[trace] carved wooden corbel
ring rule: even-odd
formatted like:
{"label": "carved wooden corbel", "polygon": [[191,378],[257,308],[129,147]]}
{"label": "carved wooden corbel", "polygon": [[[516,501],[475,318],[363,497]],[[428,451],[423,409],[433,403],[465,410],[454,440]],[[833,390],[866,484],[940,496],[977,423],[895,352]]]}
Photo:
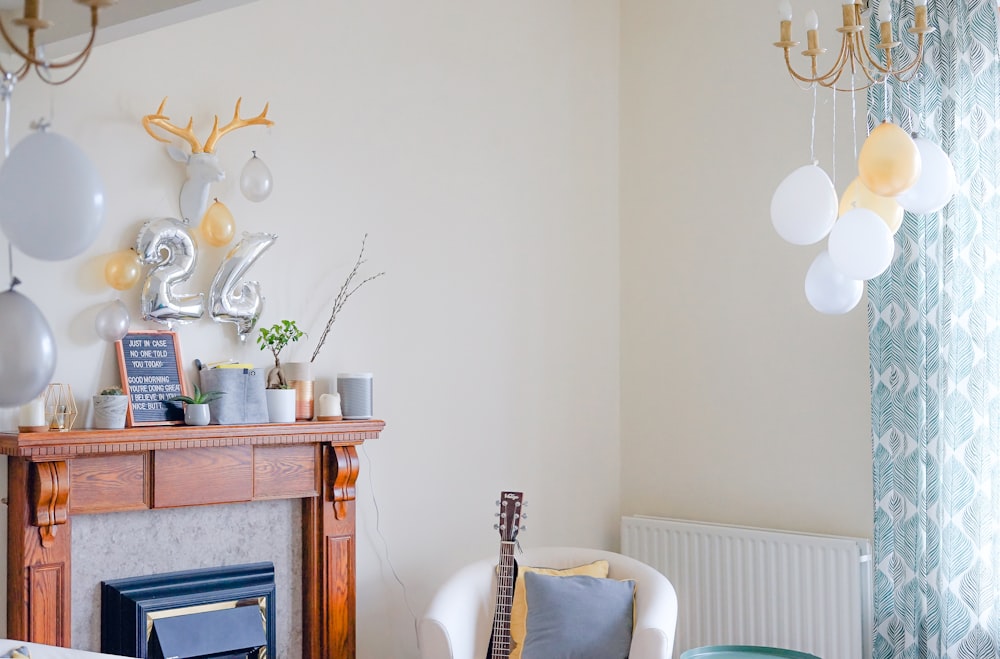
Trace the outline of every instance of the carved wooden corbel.
{"label": "carved wooden corbel", "polygon": [[31,502],[33,518],[33,524],[39,528],[42,546],[47,548],[52,546],[58,525],[66,524],[69,518],[68,507],[70,480],[68,465],[64,460],[55,462],[45,462],[31,463]]}
{"label": "carved wooden corbel", "polygon": [[337,519],[344,519],[347,515],[346,502],[355,500],[355,486],[359,473],[359,461],[355,446],[335,446],[331,448],[328,469],[328,489],[331,499],[334,504],[334,512]]}

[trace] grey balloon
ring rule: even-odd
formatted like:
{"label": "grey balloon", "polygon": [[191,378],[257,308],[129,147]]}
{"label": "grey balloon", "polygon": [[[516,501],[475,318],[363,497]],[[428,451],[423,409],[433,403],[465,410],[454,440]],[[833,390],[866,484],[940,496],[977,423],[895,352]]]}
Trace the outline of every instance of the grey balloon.
{"label": "grey balloon", "polygon": [[130,324],[130,316],[126,307],[120,300],[116,300],[104,306],[97,314],[95,320],[95,328],[99,337],[105,341],[112,342],[122,339],[128,331]]}
{"label": "grey balloon", "polygon": [[174,218],[159,218],[145,222],[137,235],[136,250],[142,263],[155,265],[147,275],[141,292],[140,303],[142,318],[167,324],[188,322],[200,318],[204,312],[204,293],[184,294],[175,291],[175,287],[190,278],[194,271],[197,260],[196,246],[185,223]]}
{"label": "grey balloon", "polygon": [[28,402],[40,395],[51,381],[56,365],[56,343],[50,327],[45,317],[35,304],[25,296],[13,290],[0,293],[0,390],[0,406],[7,407],[17,406]]}
{"label": "grey balloon", "polygon": [[245,341],[246,335],[252,331],[262,311],[264,298],[261,294],[259,281],[242,281],[247,271],[264,251],[268,249],[278,237],[274,234],[262,232],[256,233],[244,233],[243,237],[228,253],[219,268],[210,287],[209,298],[209,308],[211,317],[217,322],[225,322],[234,323],[240,340]]}

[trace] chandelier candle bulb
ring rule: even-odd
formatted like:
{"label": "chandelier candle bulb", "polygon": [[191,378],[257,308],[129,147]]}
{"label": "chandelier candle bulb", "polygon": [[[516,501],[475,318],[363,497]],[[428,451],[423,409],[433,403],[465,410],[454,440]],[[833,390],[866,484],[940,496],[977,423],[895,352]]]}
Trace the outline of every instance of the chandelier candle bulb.
{"label": "chandelier candle bulb", "polygon": [[791,4],[789,0],[783,0],[778,4],[779,20],[783,22],[787,21],[790,22],[793,16]]}

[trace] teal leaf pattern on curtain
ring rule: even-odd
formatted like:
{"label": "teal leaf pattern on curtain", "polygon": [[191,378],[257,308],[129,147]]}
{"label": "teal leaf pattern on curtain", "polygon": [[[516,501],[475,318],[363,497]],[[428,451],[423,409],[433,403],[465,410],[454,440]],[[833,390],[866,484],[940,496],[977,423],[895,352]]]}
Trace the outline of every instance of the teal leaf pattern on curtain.
{"label": "teal leaf pattern on curtain", "polygon": [[[1000,648],[1000,531],[1000,323],[1000,77],[996,0],[929,0],[929,19],[937,31],[929,35],[924,62],[916,81],[873,86],[868,92],[869,130],[886,118],[939,144],[953,161],[961,190],[938,214],[907,214],[895,237],[896,253],[888,273],[868,282],[868,306],[872,416],[874,517],[874,659],[997,659]],[[915,46],[912,35],[902,33],[895,58],[913,57]],[[912,17],[912,0],[894,3],[895,16]]]}

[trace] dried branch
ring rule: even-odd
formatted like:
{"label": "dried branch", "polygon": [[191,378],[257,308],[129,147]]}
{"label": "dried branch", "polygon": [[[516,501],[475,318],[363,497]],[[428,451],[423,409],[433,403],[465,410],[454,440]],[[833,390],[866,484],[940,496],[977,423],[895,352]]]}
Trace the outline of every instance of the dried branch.
{"label": "dried branch", "polygon": [[309,363],[314,362],[328,335],[336,319],[338,314],[351,296],[367,283],[385,275],[383,271],[368,277],[351,287],[352,283],[356,277],[361,266],[368,261],[364,257],[365,246],[368,234],[364,234],[359,255],[355,264],[335,297],[331,314],[320,337]]}

